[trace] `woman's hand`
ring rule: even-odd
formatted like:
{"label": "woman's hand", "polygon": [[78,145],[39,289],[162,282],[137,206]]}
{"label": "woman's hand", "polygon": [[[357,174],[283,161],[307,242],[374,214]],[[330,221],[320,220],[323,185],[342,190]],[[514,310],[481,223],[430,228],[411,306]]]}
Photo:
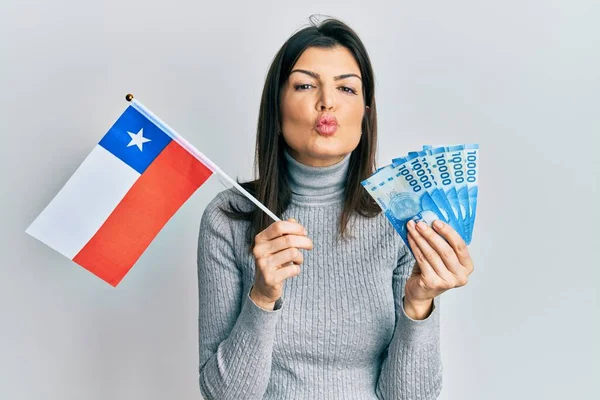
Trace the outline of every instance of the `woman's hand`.
{"label": "woman's hand", "polygon": [[405,300],[404,304],[407,315],[414,319],[423,319],[427,317],[431,310],[433,298],[450,289],[466,285],[468,281],[468,276],[475,270],[465,242],[461,237],[451,226],[438,220],[433,223],[433,229],[423,222],[416,223],[410,220],[407,225],[408,231],[408,241],[416,260],[412,275],[408,279],[405,288]]}
{"label": "woman's hand", "polygon": [[303,261],[303,256],[298,249],[300,248],[309,250],[313,248],[312,240],[307,237],[307,233],[304,227],[297,223],[295,219],[291,218],[286,221],[275,222],[255,236],[255,244],[253,251],[256,268],[255,281],[250,294],[253,301],[262,308],[273,310],[275,302],[282,296],[283,286],[285,280],[300,273],[300,265]]}

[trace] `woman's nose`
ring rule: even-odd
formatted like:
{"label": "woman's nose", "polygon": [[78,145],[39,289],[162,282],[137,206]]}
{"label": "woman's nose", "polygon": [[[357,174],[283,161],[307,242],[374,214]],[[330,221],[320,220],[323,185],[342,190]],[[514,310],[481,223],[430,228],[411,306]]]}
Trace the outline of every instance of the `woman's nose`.
{"label": "woman's nose", "polygon": [[320,97],[319,101],[318,106],[319,111],[331,110],[333,109],[335,105],[333,96],[329,90],[323,90]]}

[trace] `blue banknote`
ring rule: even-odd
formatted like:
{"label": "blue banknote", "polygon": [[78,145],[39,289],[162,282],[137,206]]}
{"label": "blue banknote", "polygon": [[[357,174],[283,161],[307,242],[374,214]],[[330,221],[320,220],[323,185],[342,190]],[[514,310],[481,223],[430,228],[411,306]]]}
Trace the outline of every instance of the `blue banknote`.
{"label": "blue banknote", "polygon": [[[442,190],[448,202],[451,206],[453,212],[461,228],[460,232],[466,235],[467,228],[466,228],[464,220],[465,220],[462,208],[460,203],[452,174],[452,166],[449,164],[446,149],[448,147],[439,147],[423,146],[423,150],[428,154],[432,171],[440,190]],[[465,236],[461,235],[464,240]]]}
{"label": "blue banknote", "polygon": [[393,163],[397,163],[407,159],[409,167],[422,183],[438,208],[444,216],[443,220],[447,223],[454,229],[465,239],[467,233],[463,231],[463,227],[454,213],[450,204],[443,190],[439,186],[436,178],[431,167],[433,161],[424,150],[418,152],[409,152],[408,156],[404,158],[397,158],[393,159]]}
{"label": "blue banknote", "polygon": [[[470,244],[472,237],[472,230],[474,225],[478,191],[478,158],[479,144],[463,144],[465,145],[445,146],[423,146],[423,149],[430,154],[438,154],[436,161],[438,165],[436,176],[440,175],[440,179],[446,179],[445,183],[453,185],[455,189],[446,190],[447,196],[452,205],[454,210],[458,211],[459,218],[465,231],[463,238],[467,244]],[[444,167],[444,159],[448,168]],[[444,158],[440,154],[445,154]]]}
{"label": "blue banknote", "polygon": [[451,170],[451,174],[462,214],[463,220],[461,221],[463,226],[464,232],[468,232],[470,229],[470,209],[468,195],[468,191],[466,175],[466,165],[464,157],[464,145],[447,146],[446,149],[447,160]]}
{"label": "blue banknote", "polygon": [[440,219],[446,221],[443,214],[439,209],[427,191],[424,187],[425,183],[421,182],[408,166],[407,161],[402,163],[394,163],[382,168],[374,175],[361,183],[382,209],[385,215],[404,242],[408,247],[407,230],[406,223],[410,220],[423,221],[429,225],[435,220]]}
{"label": "blue banknote", "polygon": [[409,152],[407,156],[394,158],[392,163],[377,169],[373,175],[360,183],[378,204],[404,242],[408,245],[406,223],[411,220],[426,222],[429,226],[436,218],[446,222],[458,232],[468,245],[471,242],[477,207],[478,187],[479,144],[461,144],[450,146],[435,146],[425,145],[421,151]]}
{"label": "blue banknote", "polygon": [[470,223],[469,230],[467,233],[466,243],[470,244],[472,237],[475,220],[477,206],[478,188],[478,175],[479,153],[479,144],[466,144],[464,147],[466,166],[466,175],[468,191],[468,196],[470,211]]}

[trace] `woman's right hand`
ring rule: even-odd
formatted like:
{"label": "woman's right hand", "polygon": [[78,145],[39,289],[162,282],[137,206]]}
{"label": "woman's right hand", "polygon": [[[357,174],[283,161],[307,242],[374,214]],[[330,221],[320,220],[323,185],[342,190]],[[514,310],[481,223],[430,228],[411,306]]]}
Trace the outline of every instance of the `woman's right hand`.
{"label": "woman's right hand", "polygon": [[264,309],[273,310],[275,302],[282,296],[284,281],[289,278],[300,274],[300,265],[303,261],[303,256],[299,250],[300,248],[309,250],[313,248],[312,240],[307,237],[307,233],[304,227],[297,223],[295,219],[291,218],[286,221],[276,221],[255,236],[253,252],[256,267],[255,282],[249,295],[255,303]]}

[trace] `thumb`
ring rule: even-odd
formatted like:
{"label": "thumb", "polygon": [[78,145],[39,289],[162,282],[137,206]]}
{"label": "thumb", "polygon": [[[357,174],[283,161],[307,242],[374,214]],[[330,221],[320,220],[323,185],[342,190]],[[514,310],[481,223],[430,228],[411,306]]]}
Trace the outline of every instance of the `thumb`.
{"label": "thumb", "polygon": [[288,218],[288,221],[295,222],[297,222],[297,220],[293,218]]}

